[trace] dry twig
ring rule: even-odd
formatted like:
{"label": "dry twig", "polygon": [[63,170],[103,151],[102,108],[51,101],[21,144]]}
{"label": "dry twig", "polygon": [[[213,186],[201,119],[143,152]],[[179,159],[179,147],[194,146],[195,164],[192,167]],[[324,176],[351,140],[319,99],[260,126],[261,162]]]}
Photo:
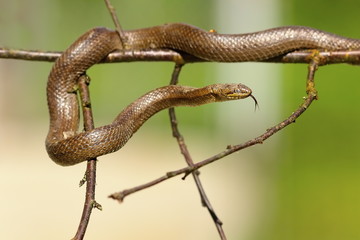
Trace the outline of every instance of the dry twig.
{"label": "dry twig", "polygon": [[[95,199],[96,173],[96,166],[97,158],[88,161],[85,175],[86,185],[85,203],[84,204],[83,211],[79,226],[76,234],[73,240],[79,240],[83,239],[86,231],[93,208],[95,207],[101,210],[101,205],[98,204]],[[86,75],[82,75],[78,80],[78,84],[83,113],[84,121],[84,130],[87,131],[94,129],[94,124],[91,106],[90,97],[88,86],[90,82],[90,78]]]}
{"label": "dry twig", "polygon": [[[159,49],[155,50],[130,50],[116,51],[109,54],[101,63],[130,62],[137,62],[141,61],[152,62],[172,62],[180,64],[201,62],[205,62],[205,61],[184,53],[180,53],[167,49],[161,50]],[[0,48],[0,58],[15,59],[21,60],[54,62],[63,52],[51,51],[45,51],[25,50],[4,48]],[[360,50],[355,50],[353,51],[319,51],[318,56],[320,59],[319,65],[344,63],[357,65],[360,64]],[[308,50],[292,52],[265,61],[263,62],[284,63],[310,63],[313,56],[313,52]]]}
{"label": "dry twig", "polygon": [[105,0],[105,3],[111,16],[117,32],[119,34],[120,40],[121,43],[123,48],[124,48],[126,40],[125,35],[118,18],[114,7],[111,5],[110,0]]}

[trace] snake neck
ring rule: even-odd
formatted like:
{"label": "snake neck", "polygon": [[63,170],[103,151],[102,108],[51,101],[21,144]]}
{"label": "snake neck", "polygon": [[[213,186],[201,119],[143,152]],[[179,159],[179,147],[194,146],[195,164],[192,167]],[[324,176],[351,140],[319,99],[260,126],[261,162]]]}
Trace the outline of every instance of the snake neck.
{"label": "snake neck", "polygon": [[195,88],[179,86],[166,86],[168,87],[159,88],[144,95],[131,104],[122,111],[111,124],[96,128],[92,131],[82,132],[70,137],[56,141],[48,141],[46,145],[49,155],[56,163],[65,166],[73,165],[81,162],[87,160],[116,151],[123,147],[137,130],[152,116],[163,109],[176,106],[195,106],[217,101],[216,97],[214,97],[209,87],[201,88]]}
{"label": "snake neck", "polygon": [[156,89],[144,95],[125,108],[115,119],[112,124],[115,125],[119,124],[124,125],[129,128],[134,132],[147,120],[152,116],[158,112],[164,109],[172,107],[181,106],[196,106],[208,103],[217,101],[212,92],[210,86],[202,88],[196,88],[184,86],[174,86],[168,86]]}

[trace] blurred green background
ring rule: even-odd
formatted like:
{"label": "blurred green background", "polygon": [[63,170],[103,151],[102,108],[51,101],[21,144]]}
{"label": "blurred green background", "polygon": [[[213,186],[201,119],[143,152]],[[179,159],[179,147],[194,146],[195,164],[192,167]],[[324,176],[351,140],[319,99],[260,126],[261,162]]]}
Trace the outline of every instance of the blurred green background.
{"label": "blurred green background", "polygon": [[[360,118],[357,103],[359,96],[359,70],[357,66],[343,65],[321,67],[316,76],[316,84],[319,91],[319,100],[297,122],[296,126],[292,126],[284,135],[278,178],[279,200],[277,207],[278,211],[275,218],[269,228],[271,239],[360,239],[360,231],[358,221],[360,215],[359,166],[360,153],[358,148],[359,122]],[[360,5],[359,1],[309,1],[292,1],[289,11],[285,12],[285,20],[293,24],[306,25],[347,36],[359,37],[359,31],[356,23],[360,20],[360,16],[356,13]],[[291,111],[293,104],[290,99],[303,87],[304,66],[296,66],[292,65],[284,69],[284,78],[283,82],[284,90],[284,111]]]}
{"label": "blurred green background", "polygon": [[[298,121],[263,144],[241,152],[201,170],[204,185],[224,226],[229,239],[261,240],[360,239],[358,223],[360,216],[360,171],[358,142],[360,113],[357,101],[360,95],[358,78],[360,74],[359,67],[347,65],[334,65],[320,68],[316,75],[316,85],[320,97]],[[0,151],[2,155],[0,162],[0,187],[3,193],[0,202],[0,239],[40,239],[47,238],[58,239],[71,238],[75,231],[82,207],[83,191],[76,186],[84,171],[84,165],[67,168],[58,167],[49,160],[44,149],[48,120],[45,93],[46,79],[52,64],[0,59]],[[105,210],[92,216],[86,239],[112,238],[141,239],[219,239],[207,211],[202,209],[192,178],[184,182],[178,178],[130,197],[121,206],[105,198],[110,193],[140,184],[185,165],[171,134],[166,112],[162,112],[150,120],[119,153],[100,158],[98,177],[98,199]],[[186,65],[180,79],[183,85],[202,86],[218,82],[242,82],[252,88],[260,103],[260,110],[254,112],[252,102],[247,100],[199,107],[178,109],[180,126],[196,162],[221,151],[228,144],[237,144],[254,137],[286,117],[300,104],[305,92],[306,65],[299,64],[287,65],[253,63],[227,64],[205,63]],[[358,27],[360,1],[353,0],[333,1],[326,0],[220,1],[199,0],[193,1],[146,0],[114,1],[120,20],[125,29],[140,28],[171,22],[185,22],[207,30],[215,28],[218,32],[238,33],[285,25],[304,25],[355,38],[360,38]],[[102,0],[18,0],[10,1],[0,0],[0,47],[48,50],[63,50],[85,31],[95,26],[113,27],[111,20]],[[109,123],[123,107],[149,90],[168,84],[173,66],[171,63],[124,63],[96,65],[89,72],[92,79],[91,92],[97,126]]]}

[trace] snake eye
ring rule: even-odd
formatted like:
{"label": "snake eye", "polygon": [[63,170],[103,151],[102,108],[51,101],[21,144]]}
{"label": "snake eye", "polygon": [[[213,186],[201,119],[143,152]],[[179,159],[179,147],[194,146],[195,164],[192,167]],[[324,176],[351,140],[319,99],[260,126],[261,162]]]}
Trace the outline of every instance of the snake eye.
{"label": "snake eye", "polygon": [[248,91],[243,91],[242,89],[238,88],[236,90],[235,88],[235,93],[242,94],[240,93],[245,93]]}
{"label": "snake eye", "polygon": [[251,90],[244,86],[240,84],[241,85],[234,85],[233,87],[229,88],[227,93],[227,97],[231,99],[240,99],[248,97],[250,94],[251,96]]}

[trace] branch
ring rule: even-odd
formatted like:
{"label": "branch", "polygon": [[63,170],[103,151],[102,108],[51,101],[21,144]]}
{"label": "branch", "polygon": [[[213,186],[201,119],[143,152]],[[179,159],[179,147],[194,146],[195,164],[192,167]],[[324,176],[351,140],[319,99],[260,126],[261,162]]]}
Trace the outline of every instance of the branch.
{"label": "branch", "polygon": [[[181,53],[171,50],[162,50],[128,50],[116,51],[108,55],[101,63],[130,62],[146,61],[155,62],[163,61],[168,62],[174,62],[179,64],[201,62],[206,62],[206,61],[187,54]],[[54,62],[63,52],[40,51],[30,50],[20,50],[16,49],[0,48],[0,58],[17,59],[31,61],[41,61]],[[325,51],[319,51],[318,56],[320,60],[319,65],[344,63],[353,64],[360,64],[360,50],[354,51],[335,51],[331,52]],[[313,51],[305,50],[303,51],[290,52],[275,58],[269,59],[263,62],[284,63],[311,63],[313,56]]]}
{"label": "branch", "polygon": [[[179,63],[202,62],[203,60],[198,59],[190,55],[185,54],[181,54],[171,50],[128,50],[116,51],[108,55],[101,63],[129,62],[146,61],[161,61],[174,62]],[[16,49],[0,48],[0,58],[14,59],[32,61],[39,61],[54,62],[57,58],[61,56],[62,52],[56,51],[47,51],[25,50]]]}

